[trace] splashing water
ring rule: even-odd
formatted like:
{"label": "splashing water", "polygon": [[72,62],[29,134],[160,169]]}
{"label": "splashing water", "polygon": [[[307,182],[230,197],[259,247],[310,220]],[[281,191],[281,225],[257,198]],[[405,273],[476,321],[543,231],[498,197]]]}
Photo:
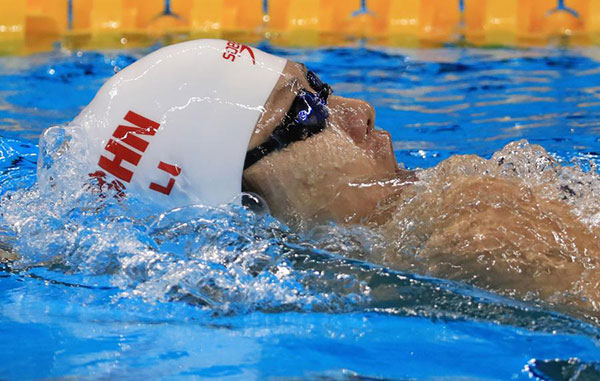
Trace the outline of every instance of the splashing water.
{"label": "splashing water", "polygon": [[[134,198],[119,199],[116,189],[103,189],[101,195],[87,176],[85,166],[79,159],[87,149],[77,126],[59,126],[47,129],[41,137],[37,171],[38,183],[31,188],[6,191],[1,202],[3,241],[19,258],[10,265],[12,271],[23,272],[43,266],[53,271],[97,277],[109,276],[111,286],[120,290],[114,301],[138,297],[150,302],[183,302],[218,313],[241,313],[254,310],[271,311],[322,311],[337,312],[363,310],[385,311],[394,314],[453,318],[470,317],[547,330],[581,331],[582,325],[570,319],[454,283],[397,272],[372,264],[390,246],[381,232],[361,226],[347,227],[336,225],[320,226],[303,235],[294,232],[268,214],[265,207],[255,212],[234,204],[217,208],[195,205],[162,212]],[[423,182],[432,183],[430,171],[422,174]],[[399,242],[410,243],[405,234]]]}
{"label": "splashing water", "polygon": [[307,283],[308,275],[293,269],[285,243],[294,239],[285,226],[263,212],[256,213],[233,204],[219,208],[194,205],[157,214],[154,208],[132,198],[120,199],[115,189],[103,189],[101,195],[96,191],[78,157],[83,157],[87,149],[77,126],[51,127],[41,136],[37,183],[33,188],[6,193],[2,201],[3,228],[12,233],[12,249],[20,257],[10,265],[16,271],[43,264],[72,273],[81,272],[96,275],[111,274],[113,284],[124,290],[122,297],[134,295],[147,299],[163,301],[180,300],[224,311],[233,311],[263,308],[268,310],[280,308],[328,310],[337,306],[352,305],[365,298],[365,285],[340,273],[331,283],[340,282],[345,290],[344,294],[312,292]]}

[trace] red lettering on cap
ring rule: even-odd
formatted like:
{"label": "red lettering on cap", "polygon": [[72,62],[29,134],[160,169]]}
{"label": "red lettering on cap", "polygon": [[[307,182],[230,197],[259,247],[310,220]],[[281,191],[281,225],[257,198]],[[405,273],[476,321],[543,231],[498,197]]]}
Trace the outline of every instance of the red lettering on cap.
{"label": "red lettering on cap", "polygon": [[124,143],[142,152],[145,151],[149,143],[136,135],[154,136],[159,126],[159,123],[155,122],[136,113],[129,110],[124,119],[134,125],[134,126],[119,125],[113,134],[113,137],[119,139]]}
{"label": "red lettering on cap", "polygon": [[[113,137],[119,140],[110,139],[105,148],[106,151],[113,153],[114,156],[112,160],[101,154],[98,165],[103,169],[112,175],[125,182],[130,182],[134,172],[126,168],[121,165],[124,160],[132,165],[137,166],[142,156],[128,147],[131,147],[143,153],[147,149],[149,142],[136,135],[154,136],[161,125],[154,121],[132,111],[128,111],[124,118],[128,122],[134,126],[120,125],[114,130]],[[125,144],[120,144],[119,141]]]}
{"label": "red lettering on cap", "polygon": [[148,188],[157,192],[162,193],[166,195],[170,195],[170,193],[176,181],[172,178],[170,178],[168,183],[167,186],[163,186],[155,183],[153,181]]}
{"label": "red lettering on cap", "polygon": [[254,65],[256,64],[255,59],[254,53],[252,49],[249,46],[245,45],[241,45],[241,48],[238,54],[240,54],[244,51],[247,51],[251,57]]}
{"label": "red lettering on cap", "polygon": [[98,164],[104,170],[116,177],[126,182],[130,182],[133,175],[133,172],[121,166],[122,161],[125,161],[137,166],[142,156],[130,149],[118,143],[111,138],[105,147],[105,149],[114,154],[114,158],[111,160],[104,156],[100,156]]}
{"label": "red lettering on cap", "polygon": [[250,56],[252,60],[253,65],[256,65],[255,56],[252,48],[246,45],[239,44],[232,41],[228,41],[226,45],[225,50],[222,56],[225,59],[234,62],[236,58],[240,56],[242,52],[247,51]]}
{"label": "red lettering on cap", "polygon": [[168,164],[161,161],[158,166],[158,168],[176,177],[182,172],[181,168],[175,165]]}
{"label": "red lettering on cap", "polygon": [[[165,186],[152,182],[148,188],[157,192],[162,193],[169,196],[175,183],[175,179],[171,177],[167,185]],[[166,172],[175,177],[177,177],[182,171],[180,167],[171,164],[165,163],[161,161],[158,165],[158,168]]]}

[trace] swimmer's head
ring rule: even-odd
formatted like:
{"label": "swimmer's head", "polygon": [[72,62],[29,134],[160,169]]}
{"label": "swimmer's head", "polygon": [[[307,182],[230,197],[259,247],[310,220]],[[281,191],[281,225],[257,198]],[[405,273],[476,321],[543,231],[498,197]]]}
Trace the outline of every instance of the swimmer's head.
{"label": "swimmer's head", "polygon": [[349,221],[359,219],[371,213],[377,204],[390,194],[385,179],[395,176],[398,170],[388,133],[374,129],[374,109],[366,102],[334,96],[331,89],[303,65],[274,56],[248,46],[221,40],[196,40],[163,48],[139,60],[110,79],[74,122],[84,127],[88,139],[90,172],[101,184],[116,185],[165,209],[192,204],[218,205],[229,202],[241,192],[242,177],[245,190],[256,192],[265,198],[274,214],[287,220],[301,219]]}
{"label": "swimmer's head", "polygon": [[[290,129],[297,129],[293,119],[298,113],[296,108],[298,104],[311,104],[311,99],[304,100],[307,92],[326,104],[312,107],[320,115],[327,115],[324,128],[316,128],[319,132],[294,140],[283,149],[271,151],[243,172],[245,189],[259,194],[266,200],[273,214],[290,222],[314,221],[319,222],[330,220],[345,222],[358,222],[373,216],[373,212],[387,199],[396,196],[407,173],[399,171],[394,154],[389,133],[375,128],[375,113],[373,107],[364,101],[337,96],[332,93],[331,89],[303,64],[288,61],[279,80],[265,106],[266,111],[259,120],[249,145],[249,154],[264,146],[271,147],[274,140],[280,140],[282,127],[292,122]],[[324,106],[326,113],[318,112]]]}
{"label": "swimmer's head", "polygon": [[101,88],[93,100],[82,112],[74,122],[84,128],[89,150],[90,173],[101,183],[115,186],[166,209],[191,204],[220,205],[231,201],[240,193],[243,167],[247,147],[257,121],[264,111],[265,104],[283,71],[286,60],[244,45],[222,40],[196,40],[162,48],[137,61],[114,76]]}

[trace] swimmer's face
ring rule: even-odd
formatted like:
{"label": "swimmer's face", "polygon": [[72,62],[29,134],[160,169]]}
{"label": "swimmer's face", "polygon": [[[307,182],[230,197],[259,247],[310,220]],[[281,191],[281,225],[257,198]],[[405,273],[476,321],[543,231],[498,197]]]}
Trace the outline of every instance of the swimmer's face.
{"label": "swimmer's face", "polygon": [[[244,184],[247,190],[256,192],[265,198],[275,216],[290,222],[335,220],[341,222],[358,222],[370,215],[380,202],[394,193],[391,183],[397,180],[398,167],[388,132],[374,129],[375,112],[372,106],[363,101],[330,95],[327,100],[329,116],[322,131],[304,140],[293,142],[284,149],[270,153],[244,171]],[[265,111],[259,121],[249,144],[249,150],[265,142],[282,121],[299,92],[303,89],[316,93],[318,89],[314,89],[307,78],[307,69],[303,64],[288,62],[265,107]]]}

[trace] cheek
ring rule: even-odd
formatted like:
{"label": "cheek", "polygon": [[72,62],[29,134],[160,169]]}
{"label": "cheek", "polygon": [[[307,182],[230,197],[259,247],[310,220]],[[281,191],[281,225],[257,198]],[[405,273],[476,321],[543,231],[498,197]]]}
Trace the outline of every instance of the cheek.
{"label": "cheek", "polygon": [[374,187],[360,186],[374,177],[379,178],[390,173],[369,152],[386,143],[385,136],[373,146],[372,150],[359,147],[345,133],[329,128],[319,134],[314,136],[306,141],[293,144],[286,149],[269,155],[247,170],[245,175],[252,188],[265,198],[274,215],[289,221],[298,217],[305,219],[332,217],[339,220],[352,213],[365,214],[356,208],[363,207],[367,210],[372,209],[379,197],[380,192]]}
{"label": "cheek", "polygon": [[321,133],[303,142],[295,143],[282,151],[272,153],[245,171],[245,178],[250,188],[261,194],[270,204],[286,202],[296,207],[300,206],[309,207],[321,204],[321,200],[334,197],[340,185],[358,177],[372,173],[374,167],[362,149],[353,144],[349,138],[331,129],[327,129]]}

